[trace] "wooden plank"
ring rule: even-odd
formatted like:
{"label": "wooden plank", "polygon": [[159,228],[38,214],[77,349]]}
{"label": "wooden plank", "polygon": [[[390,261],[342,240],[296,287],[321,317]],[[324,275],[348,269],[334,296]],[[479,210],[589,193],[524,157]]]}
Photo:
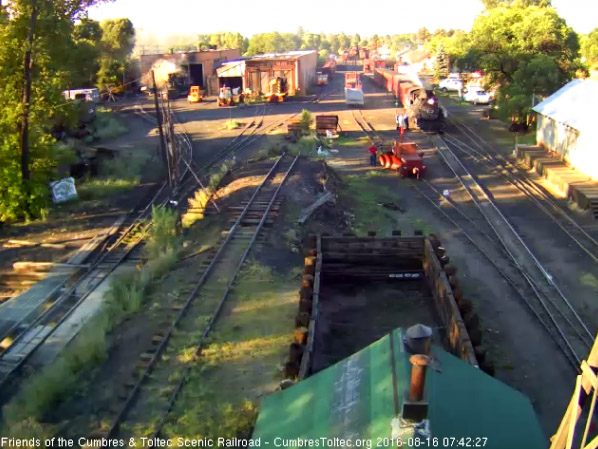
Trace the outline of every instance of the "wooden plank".
{"label": "wooden plank", "polygon": [[303,209],[297,221],[300,224],[304,224],[307,219],[320,207],[333,199],[332,192],[326,192],[326,193],[309,206],[307,208]]}
{"label": "wooden plank", "polygon": [[474,366],[478,366],[474,350],[460,312],[458,308],[446,275],[429,241],[430,240],[426,240],[425,245],[424,269],[426,276],[426,280],[433,295],[436,310],[442,322],[446,329],[448,344],[453,353]]}
{"label": "wooden plank", "polygon": [[598,380],[596,375],[585,360],[581,363],[582,377],[582,386],[585,392],[588,394],[590,393],[591,389],[598,390]]}
{"label": "wooden plank", "polygon": [[590,430],[590,425],[591,425],[594,414],[596,402],[598,392],[594,389],[592,396],[591,404],[587,414],[588,418],[586,420],[586,425],[584,429],[584,433],[582,439],[581,446],[582,448],[585,444]]}
{"label": "wooden plank", "polygon": [[418,236],[408,237],[402,236],[382,238],[368,237],[358,237],[356,236],[352,237],[342,236],[344,237],[324,236],[321,238],[324,249],[327,244],[334,243],[354,243],[358,242],[369,243],[382,243],[405,242],[420,242],[423,246],[424,236]]}
{"label": "wooden plank", "polygon": [[568,433],[566,445],[566,449],[572,449],[573,441],[575,433],[575,429],[579,416],[581,413],[581,409],[579,406],[579,402],[577,399],[579,397],[581,389],[581,376],[576,376],[576,383],[575,388],[573,396],[576,400],[572,404],[571,415],[569,420]]}
{"label": "wooden plank", "polygon": [[49,271],[53,268],[86,268],[90,266],[87,264],[81,264],[75,265],[66,263],[50,262],[19,261],[14,263],[13,264],[13,270],[20,273],[25,272],[32,271],[36,272],[41,271]]}
{"label": "wooden plank", "polygon": [[314,281],[312,299],[312,312],[308,330],[308,335],[307,342],[301,364],[299,375],[299,379],[303,379],[309,374],[311,359],[311,355],[313,348],[317,323],[319,302],[320,282],[320,273],[322,265],[322,257],[321,238],[318,234],[316,242],[316,259]]}

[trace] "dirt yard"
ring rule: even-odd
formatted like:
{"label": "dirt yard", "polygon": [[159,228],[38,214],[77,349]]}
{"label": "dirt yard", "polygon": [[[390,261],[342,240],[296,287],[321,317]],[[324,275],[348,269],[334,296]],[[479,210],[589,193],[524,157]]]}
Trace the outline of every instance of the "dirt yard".
{"label": "dirt yard", "polygon": [[[312,371],[317,372],[351,355],[372,343],[398,327],[408,328],[417,323],[436,328],[433,309],[433,299],[425,281],[395,281],[370,283],[345,281],[336,283],[330,279],[323,283],[320,293],[319,312],[312,365]],[[437,337],[434,344],[439,344]]]}
{"label": "dirt yard", "polygon": [[[362,236],[371,230],[386,236],[396,229],[409,236],[416,230],[437,234],[458,271],[464,296],[471,300],[482,322],[483,342],[496,368],[496,377],[530,397],[546,434],[551,436],[560,422],[576,378],[543,328],[488,261],[452,225],[417,192],[411,179],[400,179],[396,173],[369,166],[367,151],[369,144],[343,101],[341,77],[336,77],[328,98],[316,104],[305,101],[268,106],[264,127],[304,108],[316,113],[338,113],[343,135],[330,146],[337,151],[322,160],[303,158],[282,190],[283,204],[274,225],[265,229],[264,236],[252,252],[249,267],[234,291],[205,354],[191,378],[192,387],[176,407],[173,420],[165,426],[169,433],[185,432],[200,419],[220,416],[232,430],[247,432],[263,394],[273,391],[282,377],[281,370],[293,329],[293,308],[297,306],[300,273],[303,267],[302,242],[309,233],[339,234],[348,230]],[[167,307],[173,296],[183,295],[201,260],[231,223],[231,215],[210,212],[204,220],[196,223],[186,235],[185,254],[203,253],[177,265],[176,270],[157,284],[145,310],[138,316],[127,321],[111,336],[112,345],[107,362],[92,373],[73,399],[57,407],[50,421],[68,435],[83,435],[107,426],[120,390],[157,325],[162,307]],[[322,303],[324,319],[316,341],[325,342],[317,359],[319,370],[359,349],[391,329],[420,322],[433,326],[429,291],[418,282],[370,286],[343,284],[325,287],[329,301]],[[233,139],[236,132],[223,128],[227,119],[246,123],[256,117],[256,106],[232,109],[218,108],[211,102],[188,106],[183,100],[174,102],[176,115],[194,142],[196,162],[201,165]],[[547,235],[532,230],[540,221],[527,203],[518,200],[506,206],[542,259],[548,261],[560,279],[585,273],[598,278],[596,267],[580,259],[562,236],[554,235],[559,245],[551,245]],[[274,128],[237,155],[236,168],[222,181],[225,186],[217,195],[217,202],[223,210],[248,198],[271,162],[249,162],[259,152],[281,144],[282,128]],[[430,146],[428,137],[412,131],[407,135],[424,149],[428,180],[440,190],[449,189],[452,197],[466,212],[475,206]],[[396,136],[393,99],[365,81],[366,103],[363,113],[388,146]],[[334,200],[318,209],[303,226],[296,223],[302,211],[324,192],[331,192]],[[598,285],[567,283],[568,294],[583,303],[591,302]],[[507,138],[501,130],[489,129],[484,134],[489,141]],[[413,322],[402,320],[404,308],[409,309]],[[212,404],[207,415],[199,409],[207,403]],[[212,387],[207,391],[197,387],[203,382]],[[212,406],[222,398],[223,407]],[[209,422],[203,430],[214,431]],[[468,120],[478,120],[474,114]]]}

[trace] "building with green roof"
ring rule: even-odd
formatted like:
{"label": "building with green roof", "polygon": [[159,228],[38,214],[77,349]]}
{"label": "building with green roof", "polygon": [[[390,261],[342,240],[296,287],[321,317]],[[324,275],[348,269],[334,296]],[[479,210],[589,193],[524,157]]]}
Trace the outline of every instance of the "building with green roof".
{"label": "building with green roof", "polygon": [[[280,392],[270,395],[264,399],[252,438],[261,438],[261,447],[478,447],[497,449],[546,449],[548,442],[542,431],[529,399],[522,394],[438,347],[432,346],[425,375],[423,400],[413,402],[409,396],[412,367],[410,356],[404,341],[405,331],[399,328],[348,358]],[[426,418],[409,419],[409,415],[415,412]],[[416,442],[413,435],[420,435]]]}

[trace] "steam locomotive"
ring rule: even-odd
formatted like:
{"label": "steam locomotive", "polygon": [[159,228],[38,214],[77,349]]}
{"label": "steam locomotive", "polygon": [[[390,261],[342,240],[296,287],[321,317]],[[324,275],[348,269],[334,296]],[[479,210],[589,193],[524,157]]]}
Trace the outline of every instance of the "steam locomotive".
{"label": "steam locomotive", "polygon": [[374,68],[374,82],[381,87],[394,94],[405,109],[408,117],[408,126],[412,129],[419,129],[425,132],[442,132],[445,126],[445,111],[439,104],[433,92],[416,83],[407,76],[392,70],[380,68]]}

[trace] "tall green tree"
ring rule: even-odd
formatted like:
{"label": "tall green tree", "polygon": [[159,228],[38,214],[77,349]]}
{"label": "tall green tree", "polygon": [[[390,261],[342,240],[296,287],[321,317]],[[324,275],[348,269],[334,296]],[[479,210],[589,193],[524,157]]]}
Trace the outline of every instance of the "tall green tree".
{"label": "tall green tree", "polygon": [[414,39],[417,44],[422,45],[429,41],[432,36],[431,34],[426,27],[421,27],[416,34]]}
{"label": "tall green tree", "polygon": [[535,56],[541,54],[554,58],[559,69],[566,78],[573,75],[577,67],[576,60],[578,56],[579,44],[577,35],[556,12],[553,8],[532,6],[527,8],[517,7],[498,7],[478,17],[475,22],[471,34],[472,46],[482,55],[479,62],[481,68],[487,72],[494,83],[508,84],[512,82],[514,73],[520,68],[520,64],[527,63]]}
{"label": "tall green tree", "polygon": [[107,20],[101,22],[102,35],[101,44],[101,53],[100,68],[98,72],[98,84],[101,88],[115,86],[122,84],[126,69],[129,59],[135,44],[135,31],[132,22],[126,18]]}
{"label": "tall green tree", "polygon": [[551,0],[481,0],[486,10],[488,10],[499,7],[507,7],[511,6],[522,7],[524,8],[530,6],[547,7],[551,6]]}
{"label": "tall green tree", "polygon": [[585,59],[587,64],[591,66],[598,65],[598,27],[593,30],[586,36],[584,36],[581,47],[581,54]]}
{"label": "tall green tree", "polygon": [[99,61],[101,53],[102,30],[98,22],[84,17],[74,28],[72,43],[70,51],[68,52],[69,64],[68,79],[67,83],[69,88],[91,87],[96,85],[97,77],[97,73],[100,67]]}
{"label": "tall green tree", "polygon": [[43,214],[45,206],[49,198],[47,182],[52,171],[54,142],[51,135],[52,119],[58,107],[65,103],[60,91],[67,86],[69,59],[75,21],[80,18],[83,12],[94,1],[88,0],[14,0],[7,4],[0,14],[0,77],[2,84],[0,91],[0,221],[38,217]]}
{"label": "tall green tree", "polygon": [[442,78],[447,78],[449,70],[448,63],[448,56],[445,51],[443,43],[441,41],[436,52],[436,56],[434,70],[434,76],[436,80],[440,80]]}
{"label": "tall green tree", "polygon": [[472,47],[479,55],[478,66],[488,74],[490,83],[499,85],[498,98],[500,107],[516,120],[524,120],[529,114],[533,94],[548,95],[560,87],[575,75],[576,70],[580,68],[578,36],[557,13],[552,7],[540,6],[528,6],[528,2],[514,2],[513,6],[497,6],[477,18],[474,24],[471,35]]}

